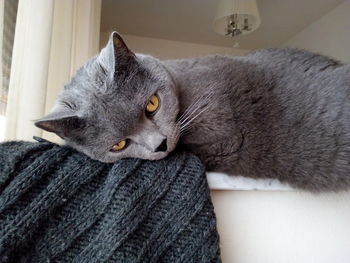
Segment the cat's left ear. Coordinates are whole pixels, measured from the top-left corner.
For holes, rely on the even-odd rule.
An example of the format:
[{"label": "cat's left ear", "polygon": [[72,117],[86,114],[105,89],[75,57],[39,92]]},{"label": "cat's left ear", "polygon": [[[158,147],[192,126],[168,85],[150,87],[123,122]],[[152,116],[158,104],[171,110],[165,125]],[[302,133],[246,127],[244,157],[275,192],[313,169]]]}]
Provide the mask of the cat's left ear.
[{"label": "cat's left ear", "polygon": [[84,119],[81,118],[71,111],[63,106],[59,106],[54,109],[51,113],[41,119],[35,121],[35,126],[44,130],[55,133],[60,137],[64,139],[68,137],[73,133],[76,133],[77,130],[81,130],[84,127],[85,123]]},{"label": "cat's left ear", "polygon": [[135,58],[135,54],[131,51],[129,49],[126,45],[122,38],[117,32],[113,32],[110,36],[109,40],[107,44],[101,51],[97,58],[99,63],[104,69],[110,73],[113,73],[119,70],[123,69]]}]

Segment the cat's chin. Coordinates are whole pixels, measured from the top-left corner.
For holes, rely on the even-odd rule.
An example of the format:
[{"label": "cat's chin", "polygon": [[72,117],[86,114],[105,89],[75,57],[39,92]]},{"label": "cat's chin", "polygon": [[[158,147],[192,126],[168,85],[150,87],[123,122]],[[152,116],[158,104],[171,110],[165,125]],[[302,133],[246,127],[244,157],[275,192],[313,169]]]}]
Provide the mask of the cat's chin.
[{"label": "cat's chin", "polygon": [[164,158],[168,156],[170,152],[161,152],[157,153],[151,153],[153,154],[149,156],[148,155],[147,160],[159,160]]}]

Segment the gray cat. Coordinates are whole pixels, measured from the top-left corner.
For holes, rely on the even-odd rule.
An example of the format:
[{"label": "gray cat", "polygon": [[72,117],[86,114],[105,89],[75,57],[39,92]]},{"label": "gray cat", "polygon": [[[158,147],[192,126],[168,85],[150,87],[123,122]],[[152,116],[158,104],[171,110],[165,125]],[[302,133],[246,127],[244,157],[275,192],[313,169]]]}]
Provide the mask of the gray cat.
[{"label": "gray cat", "polygon": [[177,147],[182,147],[198,155],[206,165],[207,169],[258,178],[276,178],[295,187],[312,191],[338,191],[350,187],[350,65],[345,65],[323,56],[295,49],[270,49],[257,51],[241,57],[211,56],[202,58],[161,61],[151,56],[135,54],[128,49],[120,35],[115,32],[110,37],[108,44],[98,55],[87,62],[76,74],[60,95],[51,113],[35,123],[38,127],[57,134],[73,147],[94,159],[104,162],[113,162],[121,158],[132,157],[153,160],[164,158]]}]

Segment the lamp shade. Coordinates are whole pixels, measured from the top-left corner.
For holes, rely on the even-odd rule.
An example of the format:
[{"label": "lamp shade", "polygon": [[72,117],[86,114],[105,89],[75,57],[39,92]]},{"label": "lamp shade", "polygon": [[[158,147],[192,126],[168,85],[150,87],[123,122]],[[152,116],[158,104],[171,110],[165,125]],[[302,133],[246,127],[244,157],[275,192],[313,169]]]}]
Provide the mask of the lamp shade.
[{"label": "lamp shade", "polygon": [[[258,10],[257,4],[255,0],[220,0],[217,10],[213,25],[215,32],[223,35],[227,35],[227,26],[231,17],[234,16],[238,22],[238,26],[239,26],[243,29],[241,33],[242,34],[250,33],[258,28],[260,24],[260,16]],[[244,23],[249,21],[249,29],[245,30],[243,28],[245,27]]]}]

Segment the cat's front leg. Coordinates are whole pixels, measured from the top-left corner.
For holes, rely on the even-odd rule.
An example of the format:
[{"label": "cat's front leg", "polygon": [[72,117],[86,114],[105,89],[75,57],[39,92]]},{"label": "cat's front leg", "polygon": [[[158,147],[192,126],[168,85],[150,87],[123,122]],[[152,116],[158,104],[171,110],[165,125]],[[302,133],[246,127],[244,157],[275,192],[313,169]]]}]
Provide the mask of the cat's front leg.
[{"label": "cat's front leg", "polygon": [[244,144],[244,135],[240,133],[230,138],[225,138],[218,140],[214,140],[209,142],[201,143],[190,143],[184,144],[184,148],[192,152],[198,156],[202,161],[205,165],[208,171],[214,171],[221,172],[234,173],[238,171],[238,160]]}]

